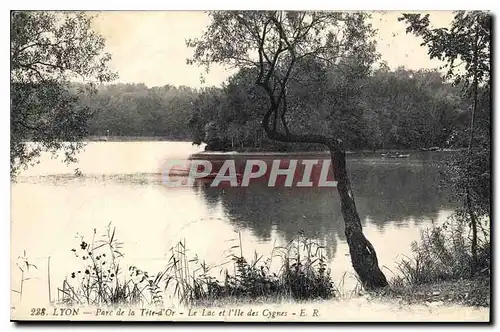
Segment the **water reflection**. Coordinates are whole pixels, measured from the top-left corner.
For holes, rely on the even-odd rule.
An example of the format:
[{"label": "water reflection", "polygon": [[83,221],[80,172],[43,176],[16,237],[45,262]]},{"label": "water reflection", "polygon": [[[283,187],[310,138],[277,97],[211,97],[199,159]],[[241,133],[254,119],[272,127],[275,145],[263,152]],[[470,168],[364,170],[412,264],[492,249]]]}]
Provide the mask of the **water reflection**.
[{"label": "water reflection", "polygon": [[[186,159],[195,152],[190,143],[155,142],[151,143],[128,143],[97,142],[89,144],[77,167],[84,173],[82,177],[74,176],[74,166],[68,167],[45,156],[41,164],[30,169],[14,182],[11,189],[12,205],[11,222],[12,254],[15,258],[25,250],[38,256],[37,266],[46,265],[46,258],[51,256],[51,274],[53,284],[61,284],[74,257],[69,250],[74,244],[74,235],[78,233],[91,237],[93,229],[104,230],[110,222],[117,227],[118,237],[124,244],[124,266],[136,265],[150,271],[160,271],[166,264],[165,257],[172,245],[185,238],[191,253],[196,254],[210,265],[219,264],[226,260],[227,251],[232,245],[228,240],[235,238],[235,231],[241,230],[245,254],[252,255],[254,250],[268,256],[274,243],[281,245],[301,231],[323,243],[327,250],[334,281],[344,280],[344,272],[353,273],[344,236],[344,228],[337,191],[325,188],[306,189],[302,190],[253,186],[249,189],[216,189],[200,182],[193,188],[171,188],[164,185],[160,167],[166,159]],[[377,249],[380,265],[396,270],[394,263],[401,254],[409,254],[410,242],[418,239],[419,228],[415,224],[426,226],[429,219],[446,216],[443,210],[451,210],[454,206],[447,201],[449,193],[438,185],[441,179],[436,164],[443,158],[441,153],[412,154],[406,160],[384,160],[378,155],[349,156],[348,164],[357,204],[367,235]],[[39,270],[40,278],[35,288],[40,290],[40,298],[47,293],[46,271]],[[20,271],[13,265],[13,271]]]},{"label": "water reflection", "polygon": [[[288,242],[300,231],[322,242],[330,249],[329,256],[334,258],[338,239],[345,240],[343,221],[340,208],[340,202],[336,189],[318,188],[271,188],[263,184],[251,186],[247,188],[212,188],[209,181],[198,181],[193,188],[211,206],[221,205],[225,215],[236,228],[249,230],[262,241],[269,241],[274,229]],[[438,167],[441,158],[418,158],[402,161],[386,161],[376,158],[352,156],[349,161],[349,171],[358,210],[363,224],[374,223],[382,233],[386,226],[406,227],[411,219],[417,224],[433,218],[441,211],[453,209],[453,204],[449,202],[449,190],[441,184],[443,180]]]}]

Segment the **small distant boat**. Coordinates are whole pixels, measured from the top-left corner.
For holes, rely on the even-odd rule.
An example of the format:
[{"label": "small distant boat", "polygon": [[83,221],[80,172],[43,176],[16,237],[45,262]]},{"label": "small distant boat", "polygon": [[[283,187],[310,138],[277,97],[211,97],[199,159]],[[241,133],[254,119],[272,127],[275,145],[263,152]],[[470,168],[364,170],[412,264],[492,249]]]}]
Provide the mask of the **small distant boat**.
[{"label": "small distant boat", "polygon": [[384,158],[409,158],[410,156],[410,154],[399,153],[397,152],[395,153],[384,153],[380,155]]},{"label": "small distant boat", "polygon": [[421,151],[439,151],[440,148],[438,147],[431,147],[427,148],[420,148]]}]

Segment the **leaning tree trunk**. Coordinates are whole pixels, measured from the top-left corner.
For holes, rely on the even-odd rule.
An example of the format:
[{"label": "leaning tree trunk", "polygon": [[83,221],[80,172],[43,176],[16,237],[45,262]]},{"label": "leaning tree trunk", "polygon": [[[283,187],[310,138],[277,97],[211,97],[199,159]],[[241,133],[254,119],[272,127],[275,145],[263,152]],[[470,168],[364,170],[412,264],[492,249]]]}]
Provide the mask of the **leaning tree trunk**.
[{"label": "leaning tree trunk", "polygon": [[356,207],[347,172],[345,157],[345,152],[338,148],[334,150],[330,149],[334,177],[337,182],[337,188],[341,202],[341,209],[345,225],[345,234],[349,248],[352,265],[358,276],[364,288],[369,290],[384,287],[388,285],[386,278],[378,266],[378,259],[374,247],[363,234],[361,222]]},{"label": "leaning tree trunk", "polygon": [[283,117],[282,119],[285,130],[285,134],[278,132],[275,125],[272,130],[269,123],[271,114],[277,114],[277,107],[272,107],[266,114],[263,119],[263,128],[269,138],[274,140],[291,143],[313,143],[322,145],[328,147],[331,157],[334,177],[337,182],[337,187],[341,203],[341,209],[345,226],[345,233],[350,252],[352,265],[358,276],[364,288],[370,290],[387,286],[388,284],[385,276],[379,268],[377,256],[374,248],[371,243],[367,240],[362,231],[361,221],[357,212],[353,194],[351,190],[345,159],[345,154],[339,140],[326,137],[322,135],[295,135],[289,132]]}]

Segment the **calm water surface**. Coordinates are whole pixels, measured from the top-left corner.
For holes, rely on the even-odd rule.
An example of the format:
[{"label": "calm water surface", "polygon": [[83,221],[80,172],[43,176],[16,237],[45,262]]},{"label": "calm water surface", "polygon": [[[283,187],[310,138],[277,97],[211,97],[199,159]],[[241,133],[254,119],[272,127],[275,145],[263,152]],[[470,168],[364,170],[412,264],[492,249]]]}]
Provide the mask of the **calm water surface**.
[{"label": "calm water surface", "polygon": [[[212,265],[226,262],[237,237],[241,234],[244,254],[252,258],[254,251],[269,256],[273,245],[285,244],[301,231],[325,245],[334,280],[354,279],[346,242],[337,189],[313,189],[301,190],[260,187],[224,189],[212,188],[202,184],[187,188],[168,188],[162,184],[161,165],[167,159],[184,159],[201,149],[185,142],[94,142],[87,145],[78,165],[68,166],[45,155],[39,165],[24,172],[12,186],[12,287],[16,288],[19,277],[15,264],[17,256],[25,250],[28,257],[39,268],[32,272],[34,280],[25,286],[47,299],[47,257],[51,257],[51,282],[53,288],[79,264],[70,250],[78,245],[80,235],[90,239],[95,228],[98,233],[104,231],[109,223],[116,227],[118,238],[123,242],[124,264],[135,265],[152,272],[160,271],[165,265],[170,248],[180,240],[185,240],[190,253]],[[377,250],[380,264],[389,278],[395,271],[395,260],[410,253],[410,243],[419,238],[420,229],[429,226],[432,220],[444,221],[454,208],[437,167],[445,155],[438,153],[413,153],[409,159],[382,159],[379,154],[348,156],[348,165],[357,206],[363,225],[365,234]],[[77,166],[84,176],[79,178],[73,175]]]}]

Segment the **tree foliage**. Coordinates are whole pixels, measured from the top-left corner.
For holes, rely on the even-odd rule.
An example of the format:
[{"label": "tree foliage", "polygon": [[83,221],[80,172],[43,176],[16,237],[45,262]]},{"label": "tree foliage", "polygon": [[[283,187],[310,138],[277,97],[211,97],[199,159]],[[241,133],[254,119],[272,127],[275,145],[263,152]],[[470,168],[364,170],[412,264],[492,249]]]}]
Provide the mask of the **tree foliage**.
[{"label": "tree foliage", "polygon": [[463,99],[469,103],[467,115],[469,119],[469,125],[460,132],[455,133],[455,136],[466,134],[468,145],[467,151],[459,155],[450,162],[447,172],[453,181],[454,191],[458,198],[464,201],[463,205],[457,212],[458,219],[469,223],[472,231],[471,248],[473,259],[473,272],[478,264],[477,252],[478,242],[478,227],[485,218],[489,221],[490,214],[491,150],[491,104],[490,100],[491,78],[491,29],[492,19],[490,13],[478,11],[466,12],[456,12],[450,28],[435,28],[430,26],[429,15],[422,16],[418,14],[405,14],[399,19],[408,25],[407,31],[423,38],[422,45],[428,47],[430,57],[445,61],[445,66],[448,70],[447,76],[463,86]]},{"label": "tree foliage", "polygon": [[[360,74],[366,73],[377,56],[372,39],[374,32],[366,22],[367,15],[363,13],[323,12],[243,12],[234,11],[230,12],[210,12],[212,21],[208,28],[200,39],[188,40],[187,45],[194,48],[194,57],[188,61],[208,66],[212,63],[218,63],[241,69],[255,69],[249,72],[255,75],[253,79],[264,91],[268,99],[268,110],[263,119],[264,130],[271,139],[288,142],[319,143],[319,136],[299,137],[292,135],[292,127],[296,122],[289,126],[290,118],[313,113],[308,109],[304,109],[299,102],[292,104],[288,97],[288,89],[293,82],[308,86],[324,78],[315,76],[322,71],[306,69],[320,67],[327,69],[342,68],[345,73]],[[354,72],[349,70],[355,66]],[[352,88],[347,85],[343,88]]]},{"label": "tree foliage", "polygon": [[[11,13],[11,174],[15,175],[20,167],[26,167],[35,161],[42,151],[49,151],[55,154],[62,149],[68,161],[74,161],[75,153],[81,146],[80,140],[87,134],[86,125],[91,114],[88,108],[79,103],[79,96],[69,90],[69,81],[80,80],[86,83],[97,81],[101,82],[111,80],[117,76],[108,67],[111,56],[103,51],[105,44],[104,38],[92,30],[91,23],[93,17],[85,13],[73,12],[17,11]],[[77,92],[83,94],[92,92],[94,86],[87,84]]]},{"label": "tree foliage", "polygon": [[[430,58],[445,61],[445,67],[447,70],[447,76],[452,79],[457,83],[462,82],[464,87],[471,87],[474,73],[477,73],[478,82],[489,85],[491,80],[491,66],[490,62],[491,56],[491,51],[490,47],[491,39],[491,16],[489,13],[480,11],[458,11],[455,15],[450,27],[432,27],[430,21],[429,14],[404,14],[398,20],[406,23],[407,27],[406,31],[422,38],[423,41],[421,45],[428,48],[428,53]],[[477,42],[477,68],[474,67],[475,60],[472,48]]]}]

